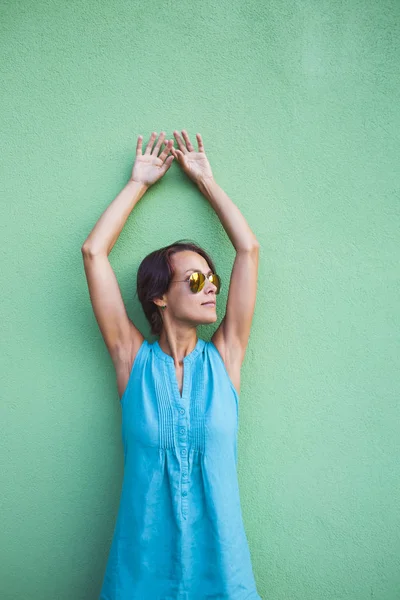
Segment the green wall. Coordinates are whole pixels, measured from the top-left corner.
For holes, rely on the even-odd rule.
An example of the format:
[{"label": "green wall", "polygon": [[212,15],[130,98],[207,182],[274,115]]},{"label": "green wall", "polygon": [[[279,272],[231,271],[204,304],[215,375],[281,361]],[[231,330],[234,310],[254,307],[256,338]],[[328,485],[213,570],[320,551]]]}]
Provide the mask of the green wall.
[{"label": "green wall", "polygon": [[[243,513],[258,589],[263,600],[396,600],[400,599],[399,215],[400,3],[396,0],[213,1],[191,2],[80,2],[8,0],[0,5],[1,81],[1,301],[2,383],[0,458],[1,600],[97,600],[116,518],[123,471],[119,405],[114,370],[90,306],[80,247],[102,212],[127,182],[134,160],[137,135],[186,128],[192,138],[200,131],[216,179],[244,214],[261,244],[257,303],[242,376],[238,449],[238,464]],[[225,281],[217,324],[222,320],[234,250],[213,209],[174,163],[166,176],[145,195],[130,216],[110,256],[130,316],[147,337],[149,330],[134,294],[137,266],[150,250],[188,236],[211,252]],[[209,340],[216,325],[198,329],[199,336]]]}]

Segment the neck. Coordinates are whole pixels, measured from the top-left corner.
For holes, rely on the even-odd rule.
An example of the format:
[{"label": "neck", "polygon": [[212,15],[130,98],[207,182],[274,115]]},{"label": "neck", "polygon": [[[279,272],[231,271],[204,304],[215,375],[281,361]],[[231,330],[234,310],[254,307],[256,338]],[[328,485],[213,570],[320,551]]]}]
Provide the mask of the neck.
[{"label": "neck", "polygon": [[160,336],[158,342],[161,349],[167,354],[173,357],[175,365],[182,365],[185,357],[193,351],[196,346],[198,339],[196,329],[192,329],[186,334],[181,335],[173,334],[167,334],[164,329]]}]

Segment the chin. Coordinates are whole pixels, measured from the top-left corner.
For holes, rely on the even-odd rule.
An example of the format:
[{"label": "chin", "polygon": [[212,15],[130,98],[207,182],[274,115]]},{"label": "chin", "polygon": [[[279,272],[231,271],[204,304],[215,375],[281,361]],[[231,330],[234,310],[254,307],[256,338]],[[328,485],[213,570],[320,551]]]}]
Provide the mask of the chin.
[{"label": "chin", "polygon": [[217,315],[215,314],[214,316],[210,318],[207,322],[210,323],[214,323],[217,319]]},{"label": "chin", "polygon": [[206,325],[208,325],[216,322],[217,321],[217,317],[215,314],[214,316],[210,316],[207,318],[202,319],[204,320],[197,320],[196,323],[197,326]]}]

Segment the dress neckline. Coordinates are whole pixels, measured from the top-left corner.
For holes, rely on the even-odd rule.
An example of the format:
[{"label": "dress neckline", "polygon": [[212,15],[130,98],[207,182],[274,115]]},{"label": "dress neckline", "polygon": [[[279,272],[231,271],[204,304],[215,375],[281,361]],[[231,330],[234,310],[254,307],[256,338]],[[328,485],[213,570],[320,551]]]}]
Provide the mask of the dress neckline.
[{"label": "dress neckline", "polygon": [[[187,355],[183,359],[183,363],[185,364],[193,361],[202,349],[205,343],[204,339],[198,338],[195,346],[193,350]],[[174,360],[173,357],[163,351],[160,346],[158,340],[156,340],[153,345],[156,355],[163,360],[170,363],[174,364]]]}]

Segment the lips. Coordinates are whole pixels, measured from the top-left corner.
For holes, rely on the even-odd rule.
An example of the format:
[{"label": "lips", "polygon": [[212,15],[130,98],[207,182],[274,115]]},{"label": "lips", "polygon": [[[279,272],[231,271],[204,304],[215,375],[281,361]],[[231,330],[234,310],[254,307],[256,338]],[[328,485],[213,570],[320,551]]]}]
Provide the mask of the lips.
[{"label": "lips", "polygon": [[202,303],[202,305],[210,305],[215,306],[216,303],[214,302],[208,302],[206,303]]}]

